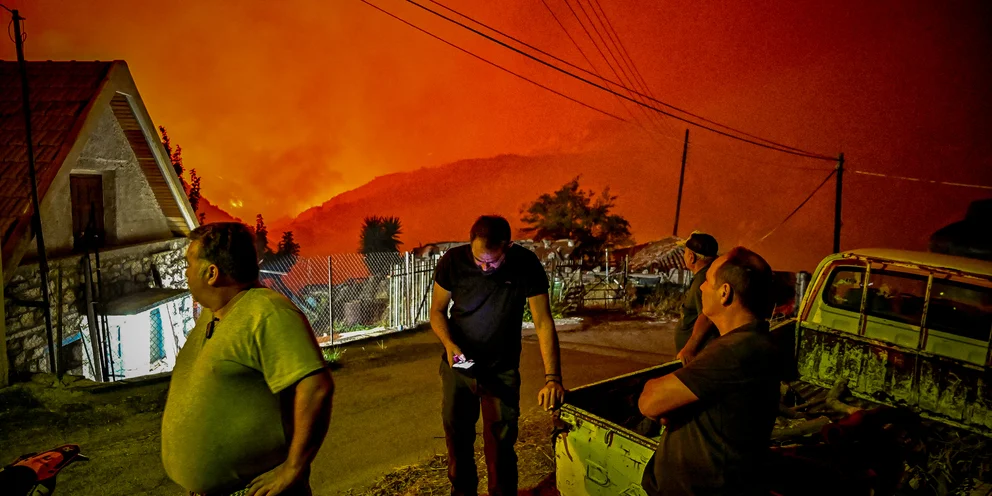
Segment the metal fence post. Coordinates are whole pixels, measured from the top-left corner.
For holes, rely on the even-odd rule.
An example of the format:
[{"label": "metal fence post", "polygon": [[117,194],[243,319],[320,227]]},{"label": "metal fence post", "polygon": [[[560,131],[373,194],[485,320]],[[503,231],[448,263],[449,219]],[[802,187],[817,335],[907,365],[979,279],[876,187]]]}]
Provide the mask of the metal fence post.
[{"label": "metal fence post", "polygon": [[333,307],[334,303],[333,292],[333,279],[332,256],[329,254],[327,258],[328,262],[328,289],[329,331],[331,346],[334,342],[334,314]]}]

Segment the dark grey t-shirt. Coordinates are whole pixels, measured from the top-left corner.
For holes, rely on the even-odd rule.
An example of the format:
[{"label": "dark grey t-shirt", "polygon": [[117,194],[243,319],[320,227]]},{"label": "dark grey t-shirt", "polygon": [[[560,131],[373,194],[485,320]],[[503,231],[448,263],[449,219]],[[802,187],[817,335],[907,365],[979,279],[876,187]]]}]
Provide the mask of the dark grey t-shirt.
[{"label": "dark grey t-shirt", "polygon": [[439,260],[435,273],[435,282],[444,289],[451,292],[453,304],[449,317],[449,330],[453,341],[469,359],[475,360],[477,368],[498,371],[518,368],[521,349],[521,332],[524,307],[528,298],[547,293],[549,286],[547,276],[536,254],[523,247],[512,245],[507,251],[505,260],[496,271],[487,275],[475,264],[470,245],[463,245],[450,250]]},{"label": "dark grey t-shirt", "polygon": [[[685,292],[681,309],[681,317],[675,329],[675,352],[677,353],[682,350],[692,334],[694,326],[699,316],[702,312],[701,284],[705,281],[707,273],[711,265],[707,265],[693,276],[689,289]],[[715,327],[711,327],[711,329],[700,345],[699,351],[710,341],[719,335]]]},{"label": "dark grey t-shirt", "polygon": [[669,423],[661,437],[658,449],[646,468],[642,482],[648,495],[727,495],[752,494],[761,481],[760,468],[769,449],[771,433],[779,404],[782,356],[773,343],[765,321],[743,326],[714,340],[693,361],[673,374],[700,400],[667,415]]}]

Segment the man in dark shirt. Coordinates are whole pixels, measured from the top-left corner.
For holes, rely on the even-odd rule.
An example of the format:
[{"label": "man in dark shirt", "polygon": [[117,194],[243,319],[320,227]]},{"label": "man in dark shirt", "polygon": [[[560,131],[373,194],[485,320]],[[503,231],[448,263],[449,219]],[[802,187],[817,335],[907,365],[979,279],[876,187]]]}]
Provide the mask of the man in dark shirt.
[{"label": "man in dark shirt", "polygon": [[[478,480],[474,455],[475,429],[481,408],[489,490],[491,496],[517,494],[517,458],[514,450],[519,412],[521,333],[524,306],[529,303],[545,367],[545,385],[538,395],[538,402],[546,411],[560,406],[564,395],[559,362],[559,347],[549,302],[547,277],[538,257],[530,250],[511,244],[509,223],[500,216],[481,216],[470,230],[470,244],[451,249],[440,260],[436,269],[430,321],[433,329],[445,348],[440,367],[443,391],[442,415],[448,453],[448,475],[452,485],[452,495],[477,495]],[[462,368],[461,357],[474,362],[470,368]]]},{"label": "man in dark shirt", "polygon": [[639,409],[646,417],[659,418],[666,425],[656,453],[646,466],[642,484],[648,495],[731,495],[760,494],[761,478],[759,469],[769,448],[771,432],[777,412],[782,365],[782,357],[772,342],[767,321],[772,309],[772,271],[760,255],[738,246],[714,262],[701,289],[704,314],[714,323],[720,333],[693,361],[673,373],[647,382],[639,399]]},{"label": "man in dark shirt", "polygon": [[683,244],[683,260],[687,268],[693,272],[693,277],[689,288],[684,294],[680,320],[675,331],[675,348],[678,359],[687,364],[697,355],[708,342],[719,335],[716,329],[707,317],[702,314],[702,304],[700,287],[705,279],[707,272],[717,255],[718,247],[717,241],[712,236],[697,231],[692,233]]}]

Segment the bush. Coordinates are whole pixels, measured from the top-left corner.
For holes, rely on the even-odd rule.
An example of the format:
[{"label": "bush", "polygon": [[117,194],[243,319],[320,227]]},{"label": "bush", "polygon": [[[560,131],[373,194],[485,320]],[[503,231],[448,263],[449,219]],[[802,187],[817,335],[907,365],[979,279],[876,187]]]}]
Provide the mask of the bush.
[{"label": "bush", "polygon": [[645,297],[643,310],[655,313],[657,315],[680,315],[684,292],[684,288],[681,285],[672,283],[664,283],[655,287],[652,292]]},{"label": "bush", "polygon": [[[550,301],[552,318],[556,319],[560,319],[567,316],[568,310],[566,303],[561,301]],[[533,322],[533,317],[531,312],[529,303],[525,302],[525,305],[523,319],[524,322]]]}]

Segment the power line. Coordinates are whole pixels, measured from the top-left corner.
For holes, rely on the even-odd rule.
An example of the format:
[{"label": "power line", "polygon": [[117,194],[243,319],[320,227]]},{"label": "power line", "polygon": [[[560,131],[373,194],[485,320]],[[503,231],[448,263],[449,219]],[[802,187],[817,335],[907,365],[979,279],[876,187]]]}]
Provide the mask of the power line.
[{"label": "power line", "polygon": [[769,232],[756,242],[760,243],[770,236],[779,228],[783,225],[805,205],[829,180],[838,171],[834,168],[824,179],[797,207]]},{"label": "power line", "polygon": [[992,186],[942,181],[931,180],[904,176],[890,175],[865,171],[859,170],[848,170],[857,174],[878,177],[918,182],[961,187],[965,187],[981,189],[992,190]]},{"label": "power line", "polygon": [[[600,48],[591,34],[570,4],[569,0],[563,0],[601,57],[615,77],[620,81],[620,87],[625,89],[630,96],[635,95],[628,85],[630,85],[620,75]],[[642,102],[635,101],[639,106],[637,107],[645,117],[647,121],[658,125],[647,112],[644,107]],[[591,19],[585,11],[580,2],[576,0],[576,2],[602,42],[602,38]],[[604,46],[613,58],[613,53],[609,51],[609,47],[603,42]],[[616,62],[615,56],[613,61]]]},{"label": "power line", "polygon": [[[836,157],[827,156],[789,147],[784,148],[780,145],[771,145],[748,139],[709,127],[636,100],[568,71],[490,36],[418,3],[413,0],[406,1],[436,16],[458,25],[502,46],[555,70],[599,89],[618,96],[633,103],[650,109],[678,120],[726,137],[761,147],[789,154],[815,159],[830,161],[837,161]],[[764,141],[771,142],[762,138],[756,138]]]},{"label": "power line", "polygon": [[[540,53],[576,69],[597,77],[601,79],[605,79],[597,72],[593,73],[566,60],[562,59],[535,46],[468,16],[450,7],[435,0],[429,0],[433,3],[476,24],[484,27],[505,37]],[[595,67],[568,32],[569,31],[565,30],[566,34],[576,47],[589,65],[595,72]],[[633,121],[637,121],[632,112],[617,98],[619,104],[630,116]]]},{"label": "power line", "polygon": [[360,1],[393,18],[446,44],[488,64],[500,69],[528,82],[553,93],[568,100],[605,115],[624,122],[629,122],[623,118],[564,94],[526,77],[467,50],[401,18],[365,0]]},{"label": "power line", "polygon": [[[594,6],[600,10],[598,16],[602,25],[604,18],[606,22],[604,29],[608,34],[612,32],[612,36],[616,41],[616,45],[619,46],[619,50],[622,56],[625,57],[642,90],[653,99],[656,97],[650,89],[640,72],[636,64],[623,44],[617,32],[613,27],[612,23],[602,7],[599,0],[594,0]],[[602,18],[599,17],[600,13]]]},{"label": "power line", "polygon": [[[804,150],[756,136],[743,131],[706,118],[662,101],[651,95],[632,90],[617,82],[599,74],[576,65],[485,23],[434,0],[430,1],[474,23],[484,27],[502,36],[527,47],[590,76],[595,77],[607,83],[634,93],[643,98],[662,106],[687,115],[726,130],[782,148],[786,148],[800,152],[813,154]],[[546,8],[589,65],[595,70],[595,67],[558,17],[546,2],[546,0],[541,0]],[[619,98],[619,94],[614,96]]]},{"label": "power line", "polygon": [[[621,67],[626,67],[628,80],[635,89],[646,94],[653,96],[641,77],[640,80],[637,75],[639,72],[629,55],[624,54],[625,50],[619,42],[619,37],[607,25],[608,19],[604,21],[605,14],[599,6],[599,13],[596,8],[598,4],[598,0],[594,3],[590,0],[586,0],[593,14],[606,34],[607,41],[612,44],[613,48],[608,48],[609,53],[616,52],[617,59],[619,58]],[[655,114],[657,121],[663,121],[669,130],[673,130],[673,126],[664,119],[662,119]],[[576,0],[581,5],[581,0]]]}]

